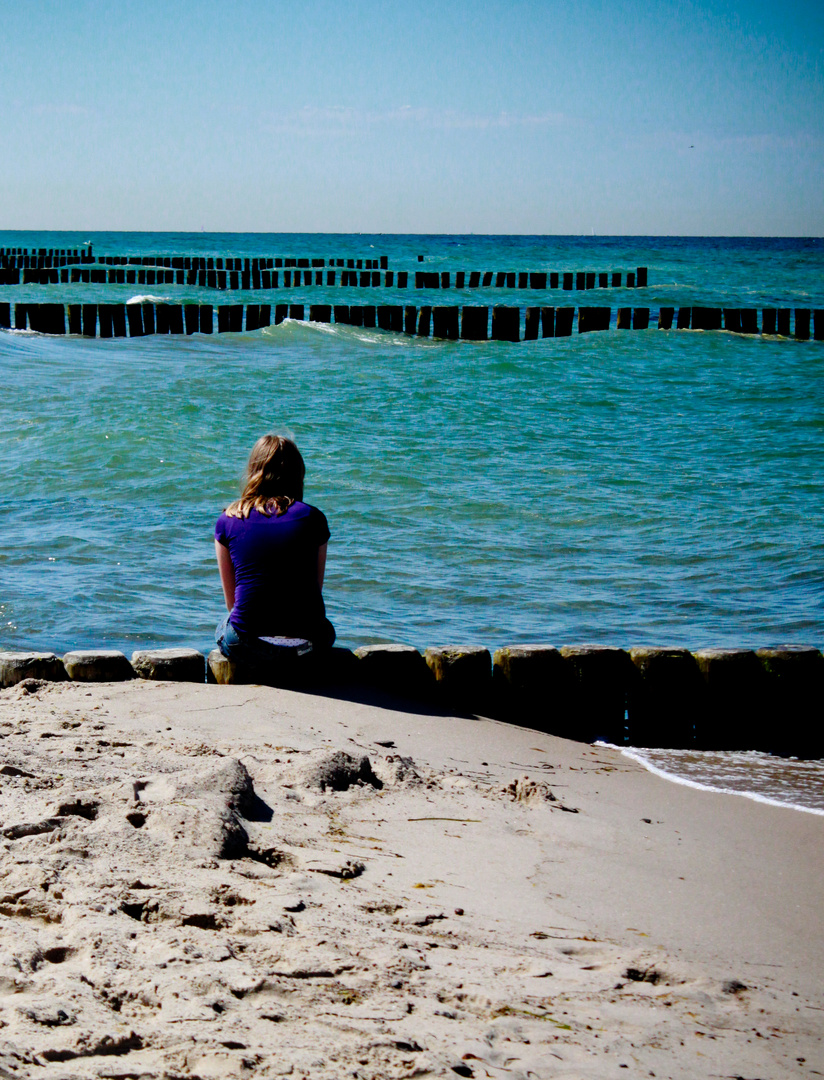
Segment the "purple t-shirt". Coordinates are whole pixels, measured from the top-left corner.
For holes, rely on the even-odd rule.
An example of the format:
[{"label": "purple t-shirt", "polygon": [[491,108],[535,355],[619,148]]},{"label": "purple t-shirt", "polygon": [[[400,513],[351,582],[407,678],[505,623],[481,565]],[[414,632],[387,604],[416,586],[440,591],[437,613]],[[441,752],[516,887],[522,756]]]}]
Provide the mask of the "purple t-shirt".
[{"label": "purple t-shirt", "polygon": [[228,548],[235,573],[235,602],[229,620],[238,632],[255,636],[276,635],[312,638],[325,617],[325,608],[317,578],[318,548],[328,541],[330,535],[325,515],[318,509],[302,502],[295,502],[279,517],[273,509],[270,517],[253,509],[247,518],[220,516],[215,527],[215,540]]}]

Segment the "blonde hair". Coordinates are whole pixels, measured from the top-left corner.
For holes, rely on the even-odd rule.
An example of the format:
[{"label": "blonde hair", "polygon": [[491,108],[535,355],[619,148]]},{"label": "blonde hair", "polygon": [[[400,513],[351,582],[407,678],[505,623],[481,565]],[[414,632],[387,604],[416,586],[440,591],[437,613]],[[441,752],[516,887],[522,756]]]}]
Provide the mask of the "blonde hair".
[{"label": "blonde hair", "polygon": [[262,436],[255,444],[249,457],[244,487],[241,497],[226,508],[225,512],[228,517],[247,518],[253,509],[268,516],[274,511],[277,516],[283,515],[295,501],[302,501],[305,466],[301,454],[293,441],[283,436],[271,434]]}]

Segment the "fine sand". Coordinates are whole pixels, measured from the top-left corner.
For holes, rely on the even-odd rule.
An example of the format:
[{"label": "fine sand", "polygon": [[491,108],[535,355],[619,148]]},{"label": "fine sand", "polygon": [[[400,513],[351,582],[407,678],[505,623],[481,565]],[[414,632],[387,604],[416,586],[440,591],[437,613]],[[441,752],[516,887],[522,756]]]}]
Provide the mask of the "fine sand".
[{"label": "fine sand", "polygon": [[0,695],[0,1076],[56,1078],[358,1077],[631,1078],[727,1078],[775,1080],[824,1074],[823,817],[667,783],[614,752],[483,719],[413,711],[388,700],[367,703],[253,686],[205,686],[135,681],[127,684],[23,684]]}]

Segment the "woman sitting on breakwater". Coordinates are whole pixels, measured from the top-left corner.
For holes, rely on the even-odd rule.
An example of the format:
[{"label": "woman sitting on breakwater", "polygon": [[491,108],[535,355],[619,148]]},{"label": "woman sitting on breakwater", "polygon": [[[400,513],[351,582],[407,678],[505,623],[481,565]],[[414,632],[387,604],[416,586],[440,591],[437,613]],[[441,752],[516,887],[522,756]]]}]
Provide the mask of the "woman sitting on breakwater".
[{"label": "woman sitting on breakwater", "polygon": [[230,659],[258,665],[272,659],[272,646],[259,640],[262,635],[309,639],[315,649],[331,647],[335,639],[335,630],[326,617],[322,591],[329,532],[326,518],[320,510],[303,502],[304,462],[295,442],[280,435],[265,435],[257,441],[250,454],[243,493],[218,519],[215,530],[215,549],[228,613],[216,628],[216,640],[221,652]]}]

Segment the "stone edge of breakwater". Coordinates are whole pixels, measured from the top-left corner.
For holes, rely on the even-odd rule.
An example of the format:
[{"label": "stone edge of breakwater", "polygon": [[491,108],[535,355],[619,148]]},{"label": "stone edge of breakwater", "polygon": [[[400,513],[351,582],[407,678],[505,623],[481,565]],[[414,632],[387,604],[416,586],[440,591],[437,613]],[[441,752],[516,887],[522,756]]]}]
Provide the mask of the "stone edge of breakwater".
[{"label": "stone edge of breakwater", "polygon": [[34,688],[30,682],[112,682],[139,679],[221,684],[260,684],[340,696],[378,694],[415,703],[418,708],[469,715],[480,714],[578,741],[680,749],[757,750],[806,758],[824,757],[824,726],[820,712],[824,693],[824,655],[815,647],[793,646],[746,649],[645,647],[514,645],[491,651],[481,646],[438,646],[420,651],[409,644],[378,644],[352,649],[340,648],[299,656],[291,649],[281,649],[267,669],[245,669],[213,649],[208,656],[191,648],[137,650],[130,659],[118,650],[74,650],[61,656],[50,652],[0,651],[0,687]]}]

